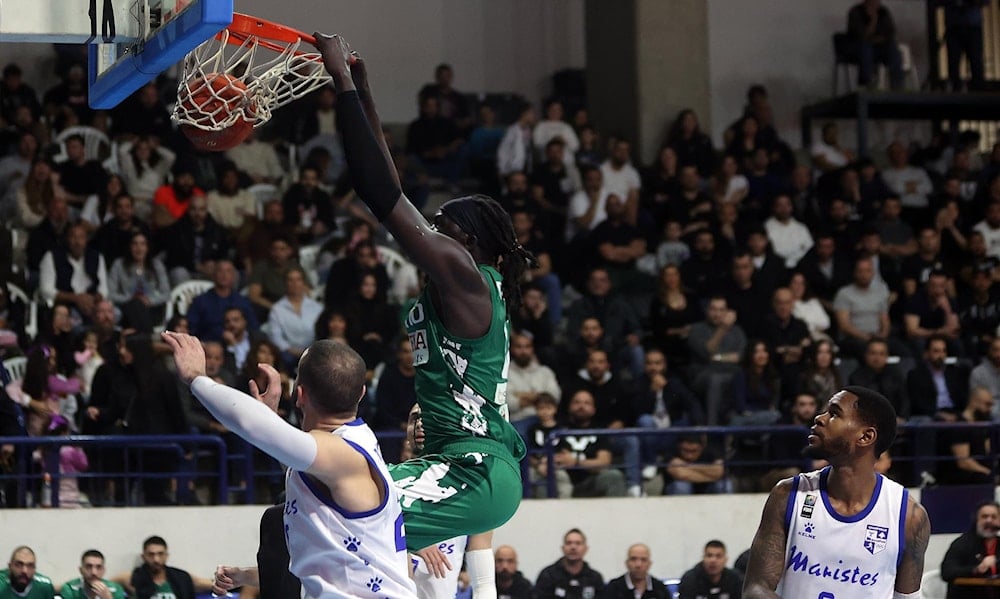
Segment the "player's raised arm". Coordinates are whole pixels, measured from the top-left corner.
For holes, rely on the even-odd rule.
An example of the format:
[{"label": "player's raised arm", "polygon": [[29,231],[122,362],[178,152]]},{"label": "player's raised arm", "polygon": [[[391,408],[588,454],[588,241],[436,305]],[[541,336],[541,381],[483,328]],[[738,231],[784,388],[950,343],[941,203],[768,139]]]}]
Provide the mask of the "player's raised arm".
[{"label": "player's raised arm", "polygon": [[[315,33],[316,46],[323,56],[324,64],[333,81],[337,95],[336,116],[353,185],[358,195],[393,235],[409,258],[449,293],[486,293],[472,256],[456,241],[435,231],[422,215],[402,193],[397,174],[379,130],[372,129],[380,125],[369,90],[363,64],[356,67],[353,74],[350,63],[355,60],[347,43],[342,37]],[[363,86],[364,103],[355,81],[355,76]]]},{"label": "player's raised arm", "polygon": [[743,590],[743,598],[748,599],[773,599],[778,597],[775,591],[784,569],[786,550],[786,541],[785,514],[791,490],[791,479],[780,481],[772,490],[764,507],[759,527],[753,540]]},{"label": "player's raised arm", "polygon": [[905,546],[903,556],[897,571],[894,591],[899,595],[908,595],[917,593],[921,587],[924,565],[925,554],[929,540],[930,532],[930,522],[926,511],[923,506],[910,498],[908,502],[905,526]]}]

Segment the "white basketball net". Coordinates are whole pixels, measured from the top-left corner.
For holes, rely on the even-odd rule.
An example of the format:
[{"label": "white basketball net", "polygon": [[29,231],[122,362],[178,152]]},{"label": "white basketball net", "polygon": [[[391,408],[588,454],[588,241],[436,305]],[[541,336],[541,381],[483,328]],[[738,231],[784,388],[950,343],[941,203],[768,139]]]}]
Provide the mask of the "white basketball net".
[{"label": "white basketball net", "polygon": [[[326,85],[331,79],[325,70],[319,52],[299,52],[302,41],[288,42],[261,40],[258,36],[250,35],[241,43],[236,42],[241,36],[231,38],[230,30],[225,30],[203,43],[185,57],[178,88],[178,99],[171,116],[179,124],[193,126],[203,130],[218,131],[227,129],[241,119],[251,122],[257,127],[269,120],[274,110]],[[225,74],[243,83],[246,88],[245,92],[223,78],[211,76]],[[242,97],[236,107],[233,99]],[[207,84],[210,79],[215,85]]]}]

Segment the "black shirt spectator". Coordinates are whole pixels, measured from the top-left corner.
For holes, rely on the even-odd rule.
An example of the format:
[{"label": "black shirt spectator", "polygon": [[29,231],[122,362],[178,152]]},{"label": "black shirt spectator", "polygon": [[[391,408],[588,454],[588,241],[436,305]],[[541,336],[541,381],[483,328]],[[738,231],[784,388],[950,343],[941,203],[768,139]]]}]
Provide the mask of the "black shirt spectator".
[{"label": "black shirt spectator", "polygon": [[987,263],[984,268],[977,268],[974,272],[970,288],[960,295],[959,306],[959,315],[964,349],[972,358],[986,355],[989,344],[996,334],[997,329],[1000,324],[1000,288],[993,282],[991,277],[992,265]]},{"label": "black shirt spectator", "polygon": [[593,229],[589,237],[591,242],[597,251],[598,265],[608,268],[611,275],[620,282],[622,278],[635,273],[634,267],[637,259],[646,254],[646,240],[638,228],[629,224],[625,220],[626,207],[623,199],[614,193],[606,198],[607,218]]},{"label": "black shirt spectator", "polygon": [[112,264],[116,259],[129,255],[131,240],[135,231],[141,232],[149,238],[149,228],[145,223],[134,216],[133,199],[127,195],[122,195],[114,199],[114,218],[101,225],[91,242],[92,246],[103,255],[107,264]]},{"label": "black shirt spectator", "polygon": [[425,96],[420,99],[420,116],[409,125],[406,138],[407,142],[406,149],[407,153],[415,155],[425,161],[434,161],[442,159],[453,150],[453,146],[461,139],[458,129],[454,121],[440,115],[438,99],[434,96]]},{"label": "black shirt spectator", "polygon": [[818,298],[828,303],[832,301],[838,290],[851,282],[852,276],[852,269],[850,264],[837,250],[835,238],[827,233],[818,235],[815,240],[815,244],[799,262],[796,268],[805,277],[809,287]]},{"label": "black shirt spectator", "polygon": [[112,131],[115,136],[151,136],[156,137],[162,142],[167,142],[174,135],[169,113],[165,105],[161,102],[155,81],[150,82],[131,95],[113,110]]},{"label": "black shirt spectator", "polygon": [[676,153],[678,162],[681,166],[692,165],[696,167],[700,176],[704,178],[710,177],[714,171],[716,158],[714,149],[710,137],[701,131],[696,113],[690,109],[683,109],[674,120],[667,137],[665,145],[671,147]]},{"label": "black shirt spectator", "polygon": [[173,224],[159,232],[160,246],[165,252],[164,263],[171,275],[171,281],[174,285],[180,280],[173,269],[183,269],[190,277],[199,273],[205,276],[211,275],[215,261],[225,258],[229,248],[225,232],[208,213],[204,196],[196,196],[192,200],[190,209]]},{"label": "black shirt spectator", "polygon": [[34,118],[40,116],[41,109],[35,90],[23,82],[21,67],[11,62],[3,69],[3,78],[0,84],[0,118],[9,123],[15,122],[15,116],[18,108],[25,106],[29,108]]},{"label": "black shirt spectator", "polygon": [[541,571],[535,585],[535,599],[588,599],[600,596],[601,591],[604,587],[603,575],[591,568],[583,558],[587,549],[585,536],[577,529],[572,529],[564,535],[563,550],[564,557]]},{"label": "black shirt spectator", "polygon": [[[953,584],[954,579],[961,577],[975,577],[984,578],[993,576],[997,570],[995,565],[997,536],[1000,531],[1000,507],[994,502],[987,502],[979,506],[974,515],[973,526],[951,543],[941,563],[940,572],[942,579],[948,582],[948,599],[992,599],[994,593],[992,588],[959,587]],[[990,550],[991,545],[993,556]]]},{"label": "black shirt spectator", "polygon": [[366,274],[375,274],[378,291],[378,301],[385,301],[386,292],[389,287],[389,280],[385,266],[379,262],[377,247],[371,241],[363,241],[356,244],[345,257],[337,261],[332,265],[328,275],[325,291],[324,302],[327,307],[344,308],[350,302],[354,290],[359,288],[362,278]]},{"label": "black shirt spectator", "polygon": [[692,247],[692,254],[681,266],[681,277],[685,285],[697,298],[707,298],[717,293],[721,290],[727,268],[722,258],[716,250],[715,238],[711,231],[703,230],[695,235]]},{"label": "black shirt spectator", "polygon": [[680,599],[707,599],[715,597],[737,599],[741,597],[742,591],[743,578],[733,570],[725,567],[726,561],[725,545],[718,541],[710,541],[705,548],[702,561],[682,576],[678,591]]},{"label": "black shirt spectator", "polygon": [[753,280],[753,264],[749,255],[744,252],[733,257],[730,272],[731,276],[724,288],[724,293],[728,306],[737,312],[737,324],[742,327],[748,337],[757,337],[762,320],[761,316],[768,313],[768,300],[765,290],[756,285]]},{"label": "black shirt spectator", "polygon": [[295,227],[295,232],[301,242],[308,244],[318,237],[322,237],[336,228],[335,214],[331,195],[320,187],[320,174],[315,167],[308,165],[301,168],[299,182],[291,186],[282,198],[282,205],[285,225]]},{"label": "black shirt spectator", "polygon": [[[942,432],[942,443],[938,450],[940,456],[954,456],[954,460],[942,462],[938,465],[936,478],[940,483],[959,485],[994,485],[996,480],[991,471],[990,429],[980,426],[965,428],[953,428]],[[977,389],[972,392],[967,406],[958,416],[957,423],[982,424],[991,422],[994,399],[987,389]]]},{"label": "black shirt spectator", "polygon": [[910,401],[907,392],[907,383],[903,374],[896,365],[888,364],[889,351],[887,341],[876,338],[868,341],[865,351],[863,362],[849,377],[849,384],[862,386],[880,393],[888,399],[893,406],[899,419],[906,420],[911,416]]},{"label": "black shirt spectator", "polygon": [[470,129],[473,123],[472,107],[467,97],[452,87],[454,73],[452,67],[447,64],[439,64],[435,70],[435,83],[423,86],[418,94],[419,98],[430,97],[436,98],[441,116],[452,121],[461,133]]},{"label": "black shirt spectator", "polygon": [[55,249],[66,248],[65,240],[67,228],[70,224],[68,207],[65,199],[59,195],[50,199],[46,207],[46,217],[34,228],[30,230],[26,249],[27,265],[29,270],[37,272],[43,256],[48,252]]}]

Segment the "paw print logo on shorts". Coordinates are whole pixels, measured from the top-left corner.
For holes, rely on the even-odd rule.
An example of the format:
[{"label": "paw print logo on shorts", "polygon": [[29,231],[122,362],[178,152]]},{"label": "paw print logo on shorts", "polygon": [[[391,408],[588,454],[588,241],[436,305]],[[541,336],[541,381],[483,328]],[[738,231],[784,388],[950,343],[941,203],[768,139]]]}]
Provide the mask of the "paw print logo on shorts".
[{"label": "paw print logo on shorts", "polygon": [[804,529],[805,533],[813,533],[815,526],[812,522],[810,522],[805,524]]},{"label": "paw print logo on shorts", "polygon": [[377,593],[381,589],[381,585],[383,581],[383,579],[379,577],[373,577],[367,582],[367,586],[373,593]]},{"label": "paw print logo on shorts", "polygon": [[351,552],[357,552],[361,543],[357,538],[352,536],[347,538],[343,541],[347,550]]}]

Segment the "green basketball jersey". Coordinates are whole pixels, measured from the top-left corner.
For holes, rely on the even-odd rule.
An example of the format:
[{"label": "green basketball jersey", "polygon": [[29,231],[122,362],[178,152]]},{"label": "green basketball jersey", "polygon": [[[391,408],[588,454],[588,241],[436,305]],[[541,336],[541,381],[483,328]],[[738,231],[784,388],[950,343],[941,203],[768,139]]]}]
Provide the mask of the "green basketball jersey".
[{"label": "green basketball jersey", "polygon": [[484,335],[476,339],[465,339],[448,333],[432,302],[429,289],[425,289],[408,313],[405,324],[411,343],[416,370],[415,385],[426,439],[424,454],[478,451],[494,454],[504,448],[516,462],[525,456],[525,447],[520,437],[509,423],[506,399],[507,376],[509,365],[509,324],[501,289],[502,277],[495,268],[479,264],[479,271],[489,286],[492,305],[490,327]]},{"label": "green basketball jersey", "polygon": [[29,592],[23,595],[16,594],[10,584],[9,575],[9,569],[0,570],[0,599],[53,599],[55,595],[54,587],[51,581],[48,577],[36,572],[31,583]]},{"label": "green basketball jersey", "polygon": [[[60,590],[60,595],[62,599],[86,599],[87,596],[83,587],[83,582],[81,578],[78,578],[65,583]],[[101,581],[111,590],[113,599],[125,599],[127,595],[121,585],[115,582],[104,579]]]}]

